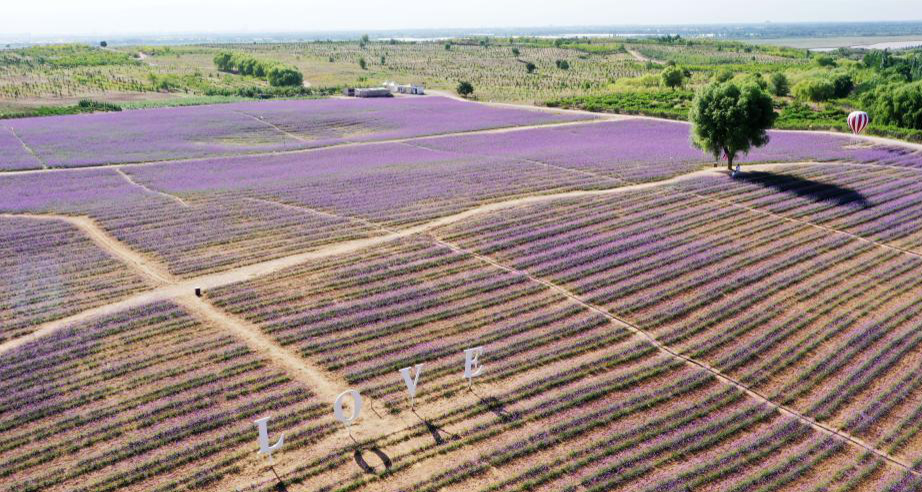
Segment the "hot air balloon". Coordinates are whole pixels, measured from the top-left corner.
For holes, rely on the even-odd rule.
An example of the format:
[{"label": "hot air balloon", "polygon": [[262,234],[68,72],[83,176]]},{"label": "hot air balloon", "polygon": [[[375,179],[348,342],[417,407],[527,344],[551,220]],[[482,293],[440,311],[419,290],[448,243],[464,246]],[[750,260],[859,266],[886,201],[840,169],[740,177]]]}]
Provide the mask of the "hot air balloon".
[{"label": "hot air balloon", "polygon": [[847,123],[853,134],[858,135],[866,128],[870,120],[868,114],[862,111],[855,111],[850,113],[847,119]]}]

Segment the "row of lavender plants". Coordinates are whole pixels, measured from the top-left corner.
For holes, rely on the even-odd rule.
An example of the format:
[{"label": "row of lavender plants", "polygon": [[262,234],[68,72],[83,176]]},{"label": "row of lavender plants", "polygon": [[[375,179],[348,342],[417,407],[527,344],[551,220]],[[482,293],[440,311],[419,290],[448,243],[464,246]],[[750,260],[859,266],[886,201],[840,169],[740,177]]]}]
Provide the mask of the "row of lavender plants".
[{"label": "row of lavender plants", "polygon": [[184,490],[221,489],[222,481],[258,461],[251,451],[257,435],[251,421],[270,411],[275,417],[273,427],[286,432],[290,450],[307,446],[333,431],[332,419],[322,419],[327,407],[314,400],[310,392],[272,368],[268,362],[219,329],[198,323],[174,304],[158,303],[78,324],[0,356],[0,436],[0,489],[10,491],[55,490],[103,491],[126,490]]},{"label": "row of lavender plants", "polygon": [[[443,238],[555,282],[653,333],[659,340],[693,357],[701,359],[766,394],[772,400],[789,404],[814,418],[842,426],[912,460],[918,457],[899,436],[914,436],[919,374],[911,364],[920,346],[918,319],[921,281],[915,273],[921,265],[918,256],[878,245],[808,223],[795,222],[731,204],[739,197],[753,191],[762,202],[787,206],[779,188],[757,189],[751,181],[722,178],[700,179],[722,191],[719,197],[694,181],[655,193],[630,193],[618,197],[562,201],[469,222],[439,233]],[[904,171],[877,171],[869,167],[847,170],[831,165],[827,168],[807,167],[817,185],[827,184],[823,172],[856,178],[848,183],[874,207],[915,193],[912,183],[891,182]],[[824,201],[823,209],[861,210],[862,205]],[[875,187],[890,181],[886,202]],[[784,179],[784,174],[776,172],[773,179]],[[748,206],[756,201],[740,200]]]},{"label": "row of lavender plants", "polygon": [[148,287],[142,279],[132,273],[116,259],[109,256],[75,227],[62,221],[0,216],[0,315],[0,342],[32,333],[38,326],[123,297]]},{"label": "row of lavender plants", "polygon": [[896,169],[875,164],[847,166],[849,165],[830,165],[787,168],[782,172],[745,172],[738,181],[715,177],[698,178],[681,184],[682,190],[737,203],[793,218],[807,221],[906,249],[915,249],[922,245],[922,187],[919,181],[920,171],[913,169]]},{"label": "row of lavender plants", "polygon": [[255,199],[230,193],[226,195],[165,195],[129,182],[112,169],[94,169],[0,178],[0,210],[16,213],[49,213],[86,215],[94,219],[103,229],[130,248],[153,257],[166,265],[171,272],[179,276],[191,276],[258,262],[305,251],[334,242],[367,237],[382,233],[375,227],[311,210],[285,206],[281,203]]},{"label": "row of lavender plants", "polygon": [[[390,457],[386,486],[400,490],[438,490],[455,487],[475,487],[492,468],[508,469],[510,478],[489,490],[557,490],[584,486],[601,490],[633,490],[641,484],[656,484],[682,472],[686,484],[719,481],[726,486],[783,483],[789,476],[758,479],[787,462],[802,464],[809,447],[831,444],[807,428],[661,352],[596,314],[535,282],[421,237],[374,249],[329,263],[308,264],[268,277],[208,292],[212,302],[257,324],[267,334],[360,389],[363,394],[385,403],[381,411],[403,414],[408,408],[396,369],[424,362],[416,410],[426,419],[406,431],[362,445],[379,449]],[[356,471],[348,453],[341,449],[299,465],[281,477],[286,483],[338,490],[376,489],[382,477]],[[483,343],[486,371],[470,394],[456,374],[457,347]],[[720,460],[721,467],[690,468],[679,465],[678,457],[697,456],[702,464]],[[803,469],[823,468],[833,454],[813,455]],[[425,462],[431,477],[418,483],[408,471]],[[268,490],[275,485],[268,482],[253,489]],[[858,454],[848,450],[849,459],[857,462]]]}]

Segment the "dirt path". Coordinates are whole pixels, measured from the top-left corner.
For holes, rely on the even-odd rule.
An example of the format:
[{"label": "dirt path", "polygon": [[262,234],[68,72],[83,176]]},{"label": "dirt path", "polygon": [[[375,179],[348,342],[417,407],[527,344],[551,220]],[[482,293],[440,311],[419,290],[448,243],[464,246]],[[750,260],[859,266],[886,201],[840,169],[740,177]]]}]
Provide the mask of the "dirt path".
[{"label": "dirt path", "polygon": [[167,193],[152,189],[144,185],[137,182],[120,168],[115,168],[115,172],[131,185],[138,187],[145,191],[145,192],[162,196],[177,202],[182,206],[187,208],[190,206],[183,199],[177,196]]},{"label": "dirt path", "polygon": [[639,52],[633,49],[626,48],[627,52],[638,61],[645,63],[649,62],[662,65],[664,62],[657,60],[647,57],[643,55]]},{"label": "dirt path", "polygon": [[7,127],[16,140],[18,141],[25,151],[41,165],[43,170],[48,168],[48,167],[45,161],[38,156],[33,150],[32,148],[28,146],[16,132],[13,127]]},{"label": "dirt path", "polygon": [[285,370],[289,377],[311,389],[320,399],[332,402],[340,393],[348,389],[348,385],[334,376],[311,364],[295,352],[280,345],[252,323],[225,312],[203,299],[187,293],[177,297],[175,301],[200,320],[231,332],[255,352],[272,361]]},{"label": "dirt path", "polygon": [[497,102],[491,101],[483,101],[462,97],[453,92],[441,90],[431,90],[427,89],[427,96],[412,96],[415,97],[443,97],[467,103],[475,104],[504,109],[511,109],[524,110],[562,115],[567,114],[593,116],[599,119],[595,122],[606,121],[617,121],[633,119],[635,115],[625,115],[614,113],[595,112],[576,109],[554,108],[546,106],[538,106],[530,104]]},{"label": "dirt path", "polygon": [[121,260],[124,264],[136,273],[156,285],[174,283],[175,279],[164,267],[136,252],[111,236],[93,220],[88,217],[76,216],[41,214],[0,214],[3,217],[14,217],[42,220],[63,221],[75,226],[85,233],[94,243],[117,259]]},{"label": "dirt path", "polygon": [[830,131],[796,130],[786,130],[778,129],[771,132],[786,133],[819,134],[838,137],[844,139],[851,139],[857,142],[866,142],[879,145],[888,145],[909,148],[922,152],[922,143],[915,143],[882,137],[866,135],[852,135],[847,133]]},{"label": "dirt path", "polygon": [[137,54],[138,60],[142,61],[148,65],[148,66],[155,67],[158,65],[154,62],[149,59],[149,55],[148,55],[141,51],[138,51]]},{"label": "dirt path", "polygon": [[160,287],[65,318],[46,323],[38,327],[32,334],[10,340],[0,344],[0,354],[53,333],[74,323],[154,302],[179,298],[193,292],[197,288],[208,289],[220,287],[272,274],[307,262],[355,252],[448,225],[479,215],[525,205],[563,199],[606,195],[645,189],[676,183],[699,176],[715,174],[718,170],[709,169],[662,181],[598,190],[573,191],[553,194],[525,196],[478,206],[459,213],[435,219],[423,224],[377,236],[336,243],[311,251],[266,261],[225,271],[182,280],[174,279],[162,266],[151,267],[152,263],[111,237],[89,218],[81,217],[23,214],[0,214],[5,217],[26,217],[43,220],[64,220],[76,224],[107,251],[119,253],[119,257],[135,268],[146,278],[154,280]]},{"label": "dirt path", "polygon": [[292,133],[266,120],[261,117],[250,114],[243,111],[235,110],[233,112],[250,118],[290,138],[303,142],[308,142],[309,140],[301,136]]},{"label": "dirt path", "polygon": [[[498,134],[544,128],[553,128],[597,124],[602,122],[624,120],[637,117],[621,115],[581,112],[593,115],[597,119],[515,126],[455,132],[390,139],[367,141],[354,141],[309,148],[233,154],[221,154],[203,157],[175,158],[150,161],[103,164],[74,167],[51,167],[43,169],[15,170],[4,171],[0,169],[0,180],[4,176],[11,176],[47,173],[76,172],[94,169],[143,167],[164,164],[201,162],[216,159],[289,155],[302,154],[322,151],[331,149],[379,145],[457,136],[492,134]],[[570,110],[560,110],[558,111],[577,112]],[[535,109],[539,108],[529,106],[528,108]]]},{"label": "dirt path", "polygon": [[[182,280],[175,279],[161,267],[154,267],[152,263],[112,238],[89,218],[79,217],[11,214],[0,214],[9,217],[29,217],[46,220],[66,220],[77,225],[106,250],[115,253],[147,278],[154,280],[161,286],[150,291],[138,294],[108,305],[97,307],[73,316],[43,324],[30,335],[10,340],[0,345],[0,354],[52,333],[73,323],[153,302],[172,299],[193,292],[197,288],[212,289],[269,275],[307,262],[356,252],[417,234],[426,233],[440,227],[451,225],[477,216],[522,206],[558,200],[609,195],[662,187],[703,176],[721,174],[724,170],[711,168],[675,177],[667,180],[596,190],[581,190],[541,195],[531,195],[480,205],[459,213],[435,219],[420,225],[394,231],[384,229],[385,234],[377,236],[336,243],[315,250],[253,264],[225,271]],[[674,190],[726,205],[748,210],[779,219],[807,225],[915,256],[919,253],[808,222],[790,218],[727,201],[680,190]],[[753,165],[746,169],[782,169],[786,167],[816,164],[808,162]],[[375,223],[359,221],[378,227]],[[821,163],[825,165],[835,165],[838,163]]]}]

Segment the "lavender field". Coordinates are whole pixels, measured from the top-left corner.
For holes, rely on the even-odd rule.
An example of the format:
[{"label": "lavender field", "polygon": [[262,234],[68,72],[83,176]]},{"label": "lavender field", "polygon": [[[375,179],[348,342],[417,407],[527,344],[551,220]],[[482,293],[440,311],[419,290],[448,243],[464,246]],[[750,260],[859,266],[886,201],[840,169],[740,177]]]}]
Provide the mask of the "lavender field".
[{"label": "lavender field", "polygon": [[[485,107],[444,98],[429,97],[414,99],[381,99],[364,101],[333,99],[229,104],[8,120],[0,124],[0,170],[52,167],[75,167],[108,164],[166,160],[313,148],[345,143],[408,138],[416,136],[593,119],[589,116]],[[36,156],[24,152],[24,146]]]},{"label": "lavender field", "polygon": [[[642,118],[594,119],[583,114],[497,107],[436,97],[378,100],[298,100],[11,120],[0,127],[0,389],[0,490],[5,491],[599,491],[922,491],[922,151],[915,147],[820,133],[772,132],[770,144],[743,157],[743,173],[734,177],[690,145],[688,125]],[[365,398],[361,416],[348,430],[334,417],[333,400],[349,389]],[[261,454],[254,420],[266,417],[270,442],[285,436],[271,463]],[[483,374],[464,380],[465,348],[482,347]],[[399,369],[423,364],[412,407]]]}]

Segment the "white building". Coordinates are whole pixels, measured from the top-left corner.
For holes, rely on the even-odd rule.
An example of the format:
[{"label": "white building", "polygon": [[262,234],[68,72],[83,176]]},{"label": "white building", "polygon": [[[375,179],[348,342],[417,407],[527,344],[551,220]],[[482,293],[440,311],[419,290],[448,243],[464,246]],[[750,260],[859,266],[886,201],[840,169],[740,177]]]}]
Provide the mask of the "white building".
[{"label": "white building", "polygon": [[405,85],[398,85],[396,88],[399,93],[403,94],[424,95],[425,91],[424,86],[415,84],[407,84]]},{"label": "white building", "polygon": [[375,88],[356,88],[354,93],[356,97],[388,97],[392,95],[391,91],[385,87],[379,87]]}]

